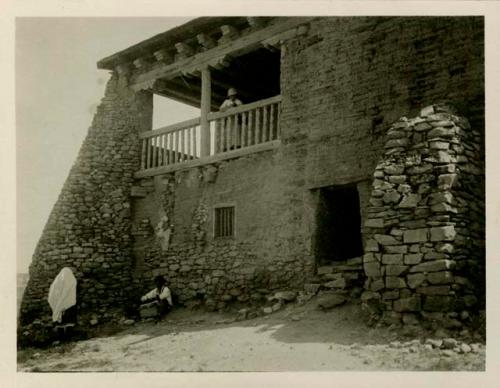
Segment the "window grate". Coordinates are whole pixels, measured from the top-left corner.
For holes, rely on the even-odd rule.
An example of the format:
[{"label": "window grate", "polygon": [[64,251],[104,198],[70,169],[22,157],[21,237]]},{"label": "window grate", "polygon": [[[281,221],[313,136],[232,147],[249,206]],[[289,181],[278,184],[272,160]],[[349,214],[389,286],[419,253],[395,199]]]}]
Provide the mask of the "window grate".
[{"label": "window grate", "polygon": [[215,209],[215,218],[214,237],[234,237],[234,217],[235,213],[234,211],[234,207],[220,207]]}]

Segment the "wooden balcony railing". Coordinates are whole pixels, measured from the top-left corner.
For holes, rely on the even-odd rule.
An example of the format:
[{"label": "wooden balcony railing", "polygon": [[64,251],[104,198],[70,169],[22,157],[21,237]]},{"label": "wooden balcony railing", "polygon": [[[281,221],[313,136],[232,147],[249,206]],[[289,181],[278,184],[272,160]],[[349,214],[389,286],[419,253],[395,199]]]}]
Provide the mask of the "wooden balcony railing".
[{"label": "wooden balcony railing", "polygon": [[281,96],[274,97],[237,107],[224,112],[210,113],[208,119],[210,123],[211,137],[211,149],[214,154],[251,146],[278,139],[279,105],[280,107]]},{"label": "wooden balcony railing", "polygon": [[[199,160],[197,165],[211,162],[215,159],[223,159],[240,155],[264,150],[274,146],[279,138],[279,116],[281,96],[274,97],[229,109],[228,111],[209,113],[207,117],[209,123],[208,130],[208,136],[202,136],[201,129],[201,119],[197,118],[143,133],[141,134],[142,144],[141,169],[137,175],[142,176],[147,176],[177,169],[181,164],[187,167],[193,164],[193,160]],[[202,155],[202,138],[207,140],[207,155]]]},{"label": "wooden balcony railing", "polygon": [[145,132],[140,135],[142,139],[141,170],[152,169],[183,162],[189,160],[200,157],[199,151],[200,127],[200,118],[196,118],[152,131]]}]

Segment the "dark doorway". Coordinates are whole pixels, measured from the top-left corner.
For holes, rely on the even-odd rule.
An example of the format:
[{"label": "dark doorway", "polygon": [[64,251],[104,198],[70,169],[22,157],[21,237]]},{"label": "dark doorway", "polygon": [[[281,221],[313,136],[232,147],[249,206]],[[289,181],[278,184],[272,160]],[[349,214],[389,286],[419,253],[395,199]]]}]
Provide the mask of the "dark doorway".
[{"label": "dark doorway", "polygon": [[315,254],[317,259],[317,263],[321,265],[330,263],[333,261],[342,261],[351,258],[361,256],[363,253],[361,233],[361,223],[359,199],[358,191],[356,186],[329,186],[318,190],[318,203],[316,217],[315,248]]}]

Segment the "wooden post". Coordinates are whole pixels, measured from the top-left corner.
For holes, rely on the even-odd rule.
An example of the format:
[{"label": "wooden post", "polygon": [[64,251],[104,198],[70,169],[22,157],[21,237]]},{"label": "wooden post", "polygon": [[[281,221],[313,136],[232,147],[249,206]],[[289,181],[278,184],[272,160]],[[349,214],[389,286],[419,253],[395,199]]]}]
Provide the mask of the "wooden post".
[{"label": "wooden post", "polygon": [[208,120],[208,114],[210,113],[211,103],[211,76],[210,71],[207,66],[201,72],[202,79],[201,102],[201,130],[200,139],[201,143],[200,148],[201,157],[208,156],[210,155],[210,124]]}]

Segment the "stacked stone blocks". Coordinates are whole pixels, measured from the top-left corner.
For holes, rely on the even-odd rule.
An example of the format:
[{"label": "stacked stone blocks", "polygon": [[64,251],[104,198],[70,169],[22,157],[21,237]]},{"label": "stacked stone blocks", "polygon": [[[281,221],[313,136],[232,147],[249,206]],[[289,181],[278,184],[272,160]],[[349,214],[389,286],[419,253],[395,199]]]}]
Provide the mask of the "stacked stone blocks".
[{"label": "stacked stone blocks", "polygon": [[456,311],[477,307],[482,297],[481,282],[477,277],[478,270],[484,269],[484,217],[482,186],[484,179],[480,154],[480,133],[471,128],[466,120],[451,113],[449,108],[435,105],[423,109],[418,117],[412,119],[402,118],[389,128],[384,153],[373,174],[373,188],[367,212],[368,217],[365,223],[365,243],[364,268],[367,278],[363,300],[378,300],[391,320],[413,322],[421,316],[437,319],[445,317],[444,312],[451,312],[453,317]]},{"label": "stacked stone blocks", "polygon": [[129,295],[133,288],[131,281],[133,263],[131,227],[131,206],[130,189],[134,183],[133,173],[139,169],[140,155],[139,132],[151,129],[152,96],[148,93],[135,93],[128,89],[122,80],[115,73],[108,83],[104,97],[99,107],[80,151],[48,220],[33,256],[28,283],[21,306],[21,331],[29,336],[31,323],[49,323],[51,318],[50,308],[47,299],[50,283],[64,266],[72,268],[78,283],[77,294],[79,323],[84,326],[88,324],[91,316],[96,315],[102,320],[111,319],[114,312],[123,308],[129,301]]}]

